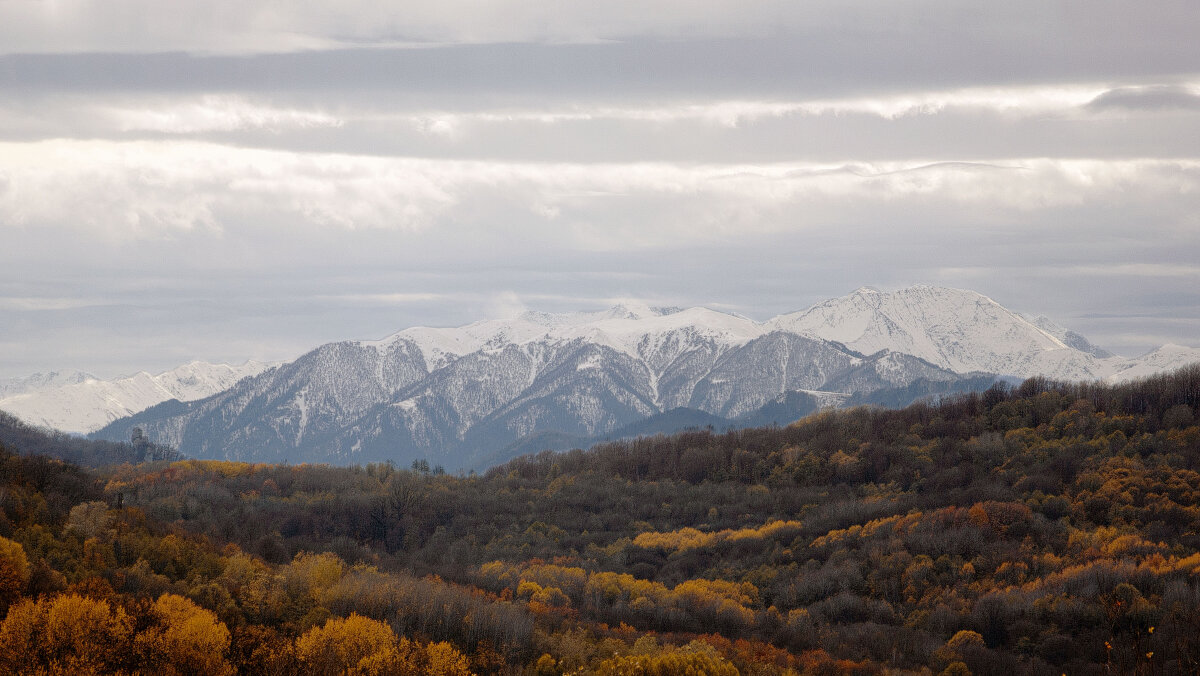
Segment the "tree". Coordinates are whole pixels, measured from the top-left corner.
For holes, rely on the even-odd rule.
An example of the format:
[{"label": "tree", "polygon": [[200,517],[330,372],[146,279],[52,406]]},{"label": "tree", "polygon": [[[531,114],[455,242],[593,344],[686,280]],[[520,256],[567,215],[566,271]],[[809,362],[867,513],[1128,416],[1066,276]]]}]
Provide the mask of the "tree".
[{"label": "tree", "polygon": [[224,623],[219,621],[214,613],[198,606],[187,598],[172,594],[162,594],[152,606],[151,613],[156,623],[137,637],[138,646],[161,674],[198,675],[232,675],[235,671],[227,658],[230,646],[230,632]]},{"label": "tree", "polygon": [[31,572],[27,557],[21,544],[0,536],[0,614],[19,598],[29,583]]},{"label": "tree", "polygon": [[99,537],[106,532],[110,521],[107,504],[101,501],[90,501],[75,505],[69,512],[66,529],[79,533],[84,539]]},{"label": "tree", "polygon": [[234,629],[231,647],[232,660],[237,668],[238,673],[255,676],[290,676],[299,672],[299,666],[296,660],[294,642],[269,627],[253,624],[245,624]]},{"label": "tree", "polygon": [[677,674],[693,674],[697,676],[736,676],[740,673],[737,668],[719,655],[712,646],[696,641],[680,649],[670,649],[652,654],[637,654],[617,656],[602,661],[595,670],[596,676],[673,676]]},{"label": "tree", "polygon": [[128,649],[132,632],[132,622],[123,609],[111,607],[108,603],[73,594],[46,599],[25,600],[11,607],[0,629],[0,672],[13,674],[54,672],[82,674],[108,673],[117,671],[121,662],[129,656]]},{"label": "tree", "polygon": [[430,643],[425,650],[428,657],[428,664],[426,673],[430,676],[472,676],[467,658],[448,642]]},{"label": "tree", "polygon": [[317,554],[302,552],[297,554],[286,569],[285,576],[288,588],[293,594],[311,597],[313,601],[320,603],[325,592],[340,580],[346,569],[345,563],[335,554],[328,552]]},{"label": "tree", "polygon": [[321,627],[314,627],[297,639],[296,646],[297,656],[306,673],[324,676],[335,676],[347,673],[364,674],[383,674],[393,669],[400,657],[396,636],[392,629],[385,623],[353,613],[347,618],[331,618]]}]

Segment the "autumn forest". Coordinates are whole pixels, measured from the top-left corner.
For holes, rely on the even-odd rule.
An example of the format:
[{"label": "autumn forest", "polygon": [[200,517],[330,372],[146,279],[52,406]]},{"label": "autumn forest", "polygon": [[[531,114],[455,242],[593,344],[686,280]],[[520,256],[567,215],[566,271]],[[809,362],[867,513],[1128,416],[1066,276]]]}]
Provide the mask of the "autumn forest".
[{"label": "autumn forest", "polygon": [[427,465],[273,465],[191,460],[127,463],[121,446],[49,436],[6,418],[0,424],[0,673],[31,674],[748,674],[1160,674],[1200,672],[1200,365],[1128,384],[1061,383],[1038,379],[894,410],[866,407],[818,413],[790,425],[718,433],[702,430],[609,443],[585,450],[524,456],[481,474],[453,475]]}]

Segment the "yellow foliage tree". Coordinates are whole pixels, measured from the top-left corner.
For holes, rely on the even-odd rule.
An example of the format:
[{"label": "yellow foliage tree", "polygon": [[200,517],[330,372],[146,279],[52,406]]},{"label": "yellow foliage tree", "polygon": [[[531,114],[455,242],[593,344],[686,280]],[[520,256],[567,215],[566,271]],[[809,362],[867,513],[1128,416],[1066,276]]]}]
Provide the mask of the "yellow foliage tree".
[{"label": "yellow foliage tree", "polygon": [[30,569],[27,557],[21,544],[0,536],[0,613],[17,600],[25,589],[30,579]]},{"label": "yellow foliage tree", "polygon": [[23,669],[32,667],[43,660],[39,638],[44,628],[46,610],[42,603],[26,599],[10,608],[0,628],[0,673],[22,673]]},{"label": "yellow foliage tree", "polygon": [[69,593],[50,599],[25,600],[11,607],[0,628],[0,672],[15,674],[62,673],[83,674],[116,673],[123,658],[128,657],[132,621],[120,607],[113,608],[108,603]]},{"label": "yellow foliage tree", "polygon": [[402,637],[398,645],[396,658],[389,663],[381,660],[387,668],[380,671],[361,670],[346,672],[354,674],[395,674],[401,676],[474,676],[468,658],[447,642],[423,644]]},{"label": "yellow foliage tree", "polygon": [[151,611],[157,624],[138,636],[137,641],[143,655],[156,666],[156,673],[165,674],[228,675],[235,671],[227,659],[230,646],[230,632],[224,623],[219,621],[214,613],[197,605],[189,599],[173,594],[163,594],[153,605]]},{"label": "yellow foliage tree", "polygon": [[[949,639],[944,646],[936,650],[933,655],[935,662],[946,664],[948,670],[956,663],[960,663],[972,654],[986,649],[986,644],[983,638],[979,633],[969,630],[961,630]],[[958,673],[951,669],[950,673]]]},{"label": "yellow foliage tree", "polygon": [[535,662],[534,669],[535,676],[558,676],[562,673],[558,666],[557,660],[552,656],[548,654],[544,654]]},{"label": "yellow foliage tree", "polygon": [[693,642],[681,649],[671,649],[655,654],[639,654],[616,656],[602,661],[593,672],[598,676],[675,676],[683,674],[690,676],[739,676],[737,668],[719,655],[711,646],[697,642]]},{"label": "yellow foliage tree", "polygon": [[348,674],[368,675],[394,673],[400,660],[396,636],[392,629],[385,623],[352,613],[348,618],[331,618],[321,627],[314,627],[297,639],[296,646],[297,656],[307,673],[329,676]]},{"label": "yellow foliage tree", "polygon": [[428,659],[427,666],[424,673],[430,676],[473,676],[466,657],[448,642],[430,643],[425,649]]},{"label": "yellow foliage tree", "polygon": [[317,554],[302,552],[296,555],[285,571],[285,577],[290,590],[308,595],[319,604],[326,591],[339,581],[346,571],[346,564],[335,554],[328,552]]}]

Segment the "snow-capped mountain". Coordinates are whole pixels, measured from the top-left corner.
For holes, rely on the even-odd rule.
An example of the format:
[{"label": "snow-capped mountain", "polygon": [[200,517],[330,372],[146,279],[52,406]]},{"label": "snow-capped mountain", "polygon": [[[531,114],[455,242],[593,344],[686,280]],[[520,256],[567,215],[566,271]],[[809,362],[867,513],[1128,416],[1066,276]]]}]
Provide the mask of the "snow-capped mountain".
[{"label": "snow-capped mountain", "polygon": [[1121,358],[1098,347],[1079,334],[1059,326],[1045,317],[1030,318],[1016,313],[977,292],[919,285],[889,293],[865,286],[848,295],[820,303],[807,310],[779,316],[767,323],[779,328],[840,343],[868,355],[882,349],[912,355],[956,373],[976,371],[1024,378],[1039,375],[1059,380],[1107,379],[1113,382],[1135,378],[1200,360],[1200,349],[1171,345],[1134,359]]},{"label": "snow-capped mountain", "polygon": [[93,375],[80,371],[59,372],[54,371],[47,373],[36,373],[26,377],[0,379],[0,399],[22,394],[83,382],[90,379],[95,379]]},{"label": "snow-capped mountain", "polygon": [[1050,334],[1066,345],[1094,356],[1101,359],[1112,358],[1114,354],[1093,344],[1080,334],[1061,326],[1044,316],[1031,317],[1026,315],[1021,316],[1040,329]]},{"label": "snow-capped mountain", "polygon": [[885,293],[871,287],[864,287],[847,296],[827,301],[804,311],[778,317],[771,322],[781,329],[841,343],[855,350],[870,354],[884,349],[916,356],[938,366],[960,373],[975,371],[1022,376],[1038,374],[1066,378],[1094,378],[1101,370],[1094,356],[1074,349],[1052,334],[983,295],[952,289],[924,286],[915,286],[892,293]]},{"label": "snow-capped mountain", "polygon": [[39,374],[22,379],[8,381],[0,402],[0,409],[15,415],[27,423],[74,433],[92,432],[117,419],[131,415],[164,401],[175,399],[186,401],[203,398],[229,388],[242,378],[262,372],[270,365],[253,360],[240,365],[214,364],[202,362],[192,362],[157,375],[141,372],[129,377],[106,381],[82,372]]},{"label": "snow-capped mountain", "polygon": [[1186,364],[1200,362],[1200,349],[1172,344],[1168,344],[1147,353],[1135,359],[1123,360],[1116,365],[1116,369],[1104,378],[1109,382],[1122,382],[1142,378],[1166,371],[1172,370]]},{"label": "snow-capped mountain", "polygon": [[835,402],[872,392],[924,393],[984,386],[995,376],[1083,379],[1131,377],[1200,360],[1200,350],[1167,348],[1133,361],[1112,356],[1046,319],[1029,320],[972,291],[919,286],[888,293],[869,288],[764,322],[703,308],[677,309],[627,303],[602,312],[555,314],[530,312],[509,320],[488,320],[454,328],[409,328],[380,341],[350,341],[324,345],[290,363],[264,371],[210,397],[186,403],[170,401],[105,427],[97,436],[122,440],[136,424],[154,441],[174,446],[187,455],[248,460],[354,462],[426,458],[450,467],[480,466],[502,449],[534,435],[554,434],[573,439],[596,438],[666,412],[693,410],[692,419],[755,420],[800,396],[811,402]]}]

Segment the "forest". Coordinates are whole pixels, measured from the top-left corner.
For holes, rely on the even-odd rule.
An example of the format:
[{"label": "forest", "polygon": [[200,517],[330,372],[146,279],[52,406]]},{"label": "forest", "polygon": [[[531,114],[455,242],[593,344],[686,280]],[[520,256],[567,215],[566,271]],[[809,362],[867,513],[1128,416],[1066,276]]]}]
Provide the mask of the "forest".
[{"label": "forest", "polygon": [[722,432],[703,430],[602,444],[586,450],[523,456],[481,474],[451,475],[419,463],[403,468],[386,463],[347,468],[189,460],[132,463],[116,445],[102,449],[114,461],[87,469],[88,446],[71,446],[54,459],[55,439],[26,430],[0,444],[0,672],[20,674],[737,674],[1155,674],[1200,672],[1200,365],[1126,384],[1060,383],[1039,378],[891,410],[873,407],[821,412],[787,425]]}]

